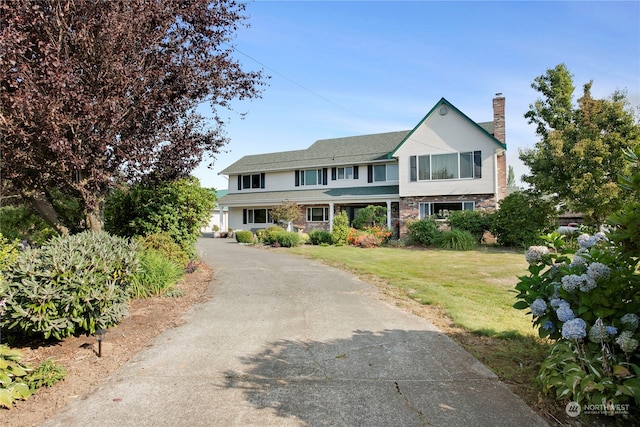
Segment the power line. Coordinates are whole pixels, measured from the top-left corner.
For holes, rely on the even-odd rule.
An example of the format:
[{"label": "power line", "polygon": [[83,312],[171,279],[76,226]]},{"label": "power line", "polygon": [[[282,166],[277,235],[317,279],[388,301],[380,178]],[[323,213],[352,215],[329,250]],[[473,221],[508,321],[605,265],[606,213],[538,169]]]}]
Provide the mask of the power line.
[{"label": "power line", "polygon": [[260,65],[266,69],[281,77],[291,83],[319,98],[348,113],[361,119],[369,120],[364,117],[348,109],[326,97],[301,84],[260,61],[240,50],[236,47],[228,44],[225,44],[230,48],[235,51],[241,54]]}]

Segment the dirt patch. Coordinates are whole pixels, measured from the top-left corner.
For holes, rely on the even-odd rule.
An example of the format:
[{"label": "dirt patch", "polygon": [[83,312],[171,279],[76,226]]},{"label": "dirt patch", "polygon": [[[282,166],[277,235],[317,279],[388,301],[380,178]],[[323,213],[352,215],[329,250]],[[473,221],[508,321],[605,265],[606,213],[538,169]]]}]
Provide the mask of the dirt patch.
[{"label": "dirt patch", "polygon": [[70,402],[81,396],[107,377],[145,347],[151,345],[153,339],[165,329],[176,327],[183,323],[182,317],[191,306],[207,299],[207,289],[212,277],[212,270],[204,264],[200,264],[195,272],[188,274],[177,287],[183,295],[177,297],[157,297],[132,301],[129,316],[118,325],[108,330],[102,345],[102,357],[98,357],[96,339],[92,336],[83,336],[71,338],[55,344],[33,343],[24,347],[15,347],[23,353],[23,362],[33,367],[51,358],[66,368],[67,378],[50,388],[43,388],[25,401],[18,401],[12,409],[0,409],[0,425],[23,426],[32,426],[39,425],[54,415]]}]

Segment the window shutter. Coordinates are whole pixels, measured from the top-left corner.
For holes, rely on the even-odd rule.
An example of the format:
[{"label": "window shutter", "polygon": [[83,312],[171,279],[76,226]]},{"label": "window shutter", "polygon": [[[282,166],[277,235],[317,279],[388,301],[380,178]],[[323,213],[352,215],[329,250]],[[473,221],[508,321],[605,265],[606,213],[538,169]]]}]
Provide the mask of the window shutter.
[{"label": "window shutter", "polygon": [[331,172],[331,178],[332,180],[336,180],[337,178],[337,169],[336,167],[332,167]]},{"label": "window shutter", "polygon": [[243,209],[243,224],[247,224],[247,209]]},{"label": "window shutter", "polygon": [[354,166],[353,167],[353,176],[355,180],[359,179],[359,167],[360,166],[356,165]]},{"label": "window shutter", "polygon": [[260,188],[264,189],[265,187],[265,173],[261,173],[260,176]]},{"label": "window shutter", "polygon": [[368,165],[367,167],[368,179],[367,183],[372,183],[373,181],[373,165]]},{"label": "window shutter", "polygon": [[323,168],[322,171],[322,185],[327,185],[328,183],[328,168]]},{"label": "window shutter", "polygon": [[481,151],[474,151],[474,178],[482,178],[482,168]]},{"label": "window shutter", "polygon": [[417,156],[410,156],[410,181],[414,182],[417,181]]},{"label": "window shutter", "polygon": [[295,178],[295,185],[297,188],[300,184],[300,179],[299,174],[300,176],[300,172],[299,170],[295,170],[294,172]]},{"label": "window shutter", "polygon": [[238,174],[237,187],[238,190],[242,190],[242,177],[243,176],[239,175]]}]

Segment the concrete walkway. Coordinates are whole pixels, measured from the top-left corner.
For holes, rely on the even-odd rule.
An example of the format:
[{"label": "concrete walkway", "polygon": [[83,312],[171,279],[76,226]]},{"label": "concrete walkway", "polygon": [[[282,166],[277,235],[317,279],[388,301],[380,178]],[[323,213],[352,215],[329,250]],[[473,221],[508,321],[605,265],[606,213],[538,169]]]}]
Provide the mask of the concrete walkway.
[{"label": "concrete walkway", "polygon": [[190,309],[185,325],[164,332],[148,347],[87,395],[77,399],[44,426],[409,426],[542,426],[546,424],[486,368],[428,322],[377,299],[378,290],[347,273],[277,250],[267,250],[239,245],[232,240],[204,238],[197,243],[203,258],[214,270],[215,278],[210,286],[211,300]]}]

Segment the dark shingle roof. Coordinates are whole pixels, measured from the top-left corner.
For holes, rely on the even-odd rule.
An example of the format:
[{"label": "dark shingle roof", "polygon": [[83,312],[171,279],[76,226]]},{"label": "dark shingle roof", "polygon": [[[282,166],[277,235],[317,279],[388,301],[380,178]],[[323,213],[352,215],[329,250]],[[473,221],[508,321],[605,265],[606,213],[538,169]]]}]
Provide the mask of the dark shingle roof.
[{"label": "dark shingle roof", "polygon": [[289,170],[310,167],[325,167],[354,164],[385,160],[390,152],[405,138],[409,130],[393,132],[319,140],[305,150],[298,150],[245,156],[219,173],[224,175],[237,174],[258,171],[266,171]]}]

